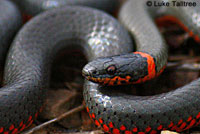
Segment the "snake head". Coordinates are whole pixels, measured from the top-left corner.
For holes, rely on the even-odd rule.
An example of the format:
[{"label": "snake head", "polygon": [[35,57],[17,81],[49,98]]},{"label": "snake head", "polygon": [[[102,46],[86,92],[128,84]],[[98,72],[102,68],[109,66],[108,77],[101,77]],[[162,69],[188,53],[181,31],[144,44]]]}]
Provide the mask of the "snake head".
[{"label": "snake head", "polygon": [[99,58],[90,62],[83,68],[82,73],[85,78],[90,81],[104,85],[122,85],[131,84],[135,82],[136,84],[139,80],[141,83],[141,79],[148,75],[148,64],[147,59],[143,57],[139,54],[130,53],[130,54],[119,55],[110,57],[103,58]]}]

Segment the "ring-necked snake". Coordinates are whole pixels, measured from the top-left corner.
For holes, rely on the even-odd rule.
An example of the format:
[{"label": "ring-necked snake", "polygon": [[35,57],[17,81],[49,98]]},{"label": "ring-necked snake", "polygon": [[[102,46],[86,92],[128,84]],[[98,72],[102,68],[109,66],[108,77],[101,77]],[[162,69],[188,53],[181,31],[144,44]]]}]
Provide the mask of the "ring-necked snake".
[{"label": "ring-necked snake", "polygon": [[[47,11],[35,17],[23,26],[15,38],[9,51],[6,62],[4,80],[5,86],[2,87],[0,93],[0,133],[18,133],[31,124],[38,115],[39,110],[45,97],[45,93],[47,88],[52,60],[59,51],[65,47],[71,46],[78,47],[83,51],[90,62],[83,70],[84,75],[96,82],[101,80],[101,83],[113,85],[113,84],[136,83],[144,81],[153,78],[163,70],[167,60],[167,48],[159,33],[151,19],[158,13],[165,13],[170,14],[178,18],[182,23],[170,16],[169,19],[175,20],[184,27],[186,30],[191,29],[190,34],[198,40],[199,30],[199,21],[198,0],[196,8],[183,7],[171,8],[161,8],[147,7],[145,0],[134,1],[130,0],[122,7],[120,14],[120,20],[129,30],[136,40],[137,52],[119,56],[91,61],[95,58],[128,53],[132,51],[132,41],[128,33],[115,19],[101,11],[90,8],[75,6],[58,8]],[[101,126],[105,132],[118,133],[155,133],[160,130],[167,129],[178,131],[184,130],[199,124],[200,110],[199,90],[200,86],[199,79],[189,84],[172,92],[154,96],[143,97],[111,93],[108,91],[117,88],[125,89],[129,87],[123,86],[119,87],[103,86],[87,81],[85,83],[84,96],[88,112],[95,121],[96,125]],[[128,74],[133,70],[134,74]],[[94,78],[98,76],[105,78]]]},{"label": "ring-necked snake", "polygon": [[106,86],[109,85],[119,85],[137,83],[145,81],[154,77],[162,72],[164,66],[165,66],[167,58],[167,48],[152,19],[158,15],[163,15],[167,14],[166,19],[177,23],[192,36],[198,41],[199,41],[200,16],[199,1],[189,1],[192,2],[196,2],[196,7],[182,6],[176,7],[178,6],[163,7],[147,6],[146,0],[129,0],[122,8],[119,16],[120,20],[129,31],[134,38],[136,43],[136,52],[127,54],[119,55],[114,57],[100,58],[88,63],[83,70],[83,74],[87,79],[105,85],[103,86],[90,82],[86,82],[85,86],[84,95],[86,106],[91,118],[94,120],[97,126],[101,126],[104,131],[117,134],[120,133],[132,134],[130,133],[140,133],[138,134],[149,133],[154,134],[158,131],[167,129],[179,132],[190,128],[200,123],[200,79],[197,80],[185,86],[170,92],[153,96],[147,96],[143,97],[116,93],[112,91],[117,90],[126,90],[130,88],[129,86]]}]

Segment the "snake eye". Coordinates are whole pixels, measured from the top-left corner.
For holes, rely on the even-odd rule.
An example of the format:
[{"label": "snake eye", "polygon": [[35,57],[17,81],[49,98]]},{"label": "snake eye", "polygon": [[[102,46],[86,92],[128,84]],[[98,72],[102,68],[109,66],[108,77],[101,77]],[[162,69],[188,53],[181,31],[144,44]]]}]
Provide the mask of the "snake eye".
[{"label": "snake eye", "polygon": [[115,73],[116,71],[116,67],[113,65],[109,66],[107,69],[107,73],[111,75]]}]

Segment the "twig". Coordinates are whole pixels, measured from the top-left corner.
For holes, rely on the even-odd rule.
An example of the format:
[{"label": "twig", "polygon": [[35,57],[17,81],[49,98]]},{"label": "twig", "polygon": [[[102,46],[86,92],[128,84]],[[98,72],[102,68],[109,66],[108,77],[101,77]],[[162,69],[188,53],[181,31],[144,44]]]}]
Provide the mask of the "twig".
[{"label": "twig", "polygon": [[23,133],[24,134],[31,134],[36,131],[40,130],[40,129],[45,127],[50,124],[58,121],[74,113],[81,111],[85,108],[84,105],[81,105],[77,107],[65,113],[64,113],[58,117],[43,123],[35,127],[28,131]]},{"label": "twig", "polygon": [[167,65],[168,69],[173,69],[171,68],[175,69],[174,68],[177,70],[186,71],[200,71],[200,64],[198,63],[182,63],[178,62],[172,63],[174,62],[169,62]]},{"label": "twig", "polygon": [[165,130],[166,131],[162,131],[161,134],[179,134],[179,133],[171,131]]},{"label": "twig", "polygon": [[195,62],[200,61],[200,56],[195,56],[195,57],[183,55],[179,55],[173,56],[174,55],[170,56],[169,55],[168,61],[172,62],[173,60],[173,62],[178,61],[179,61],[186,62],[184,61],[191,62]]}]

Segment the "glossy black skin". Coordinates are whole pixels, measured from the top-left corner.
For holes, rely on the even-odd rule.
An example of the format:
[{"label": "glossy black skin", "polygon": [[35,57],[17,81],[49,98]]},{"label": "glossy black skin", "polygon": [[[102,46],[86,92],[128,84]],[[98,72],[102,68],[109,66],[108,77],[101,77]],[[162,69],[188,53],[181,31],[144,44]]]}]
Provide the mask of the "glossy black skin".
[{"label": "glossy black skin", "polygon": [[77,5],[81,6],[92,7],[98,9],[104,10],[105,11],[111,13],[116,10],[119,6],[119,0],[12,0],[20,7],[23,12],[29,15],[34,16],[42,12],[47,10],[52,9],[59,7],[66,6],[70,6]]},{"label": "glossy black skin", "polygon": [[[84,89],[84,97],[86,104],[86,106],[90,114],[95,116],[94,120],[97,122],[103,121],[100,125],[103,129],[105,125],[109,128],[105,129],[111,133],[115,130],[122,134],[126,131],[131,131],[136,128],[136,133],[142,132],[145,133],[154,133],[159,132],[164,129],[180,132],[200,124],[200,79],[197,80],[177,89],[167,93],[151,96],[144,97],[125,94],[122,92],[125,90],[129,90],[131,86],[100,86],[102,85],[86,81]],[[179,19],[184,25],[196,35],[200,36],[199,24],[200,5],[200,1],[196,0],[187,0],[187,2],[196,2],[197,6],[193,8],[187,7],[173,7],[166,8],[150,6],[146,6],[146,0],[130,0],[125,3],[120,12],[119,18],[121,22],[129,31],[134,38],[136,43],[136,50],[139,51],[145,52],[153,56],[156,66],[156,72],[159,72],[166,65],[167,59],[167,47],[153,21],[153,17],[157,16],[159,13],[163,14],[172,15]],[[125,130],[120,129],[123,124]],[[112,127],[108,126],[112,122]]]},{"label": "glossy black skin", "polygon": [[[102,125],[106,123],[107,127],[109,123],[112,122],[115,128],[120,128],[122,124],[127,128],[125,129],[131,131],[135,128],[137,128],[138,132],[145,132],[146,128],[149,126],[158,133],[161,131],[156,129],[162,124],[162,128],[169,129],[167,130],[177,131],[176,129],[172,129],[174,125],[181,126],[182,124],[177,125],[180,120],[187,123],[184,129],[190,124],[192,120],[187,121],[190,116],[195,120],[195,124],[191,125],[194,127],[199,120],[195,118],[199,113],[200,101],[199,97],[200,91],[199,92],[200,83],[199,79],[183,87],[177,89],[168,93],[151,96],[137,96],[123,93],[123,91],[127,91],[130,90],[130,86],[101,86],[92,82],[85,82],[84,98],[87,106],[90,109],[89,114],[95,113],[95,119],[98,120],[101,118],[104,121]],[[113,128],[109,128],[109,132],[113,132]],[[174,124],[170,127],[167,127],[172,123]],[[120,133],[124,133],[124,131],[120,131]]]},{"label": "glossy black skin", "polygon": [[1,66],[4,65],[6,55],[9,47],[14,37],[14,36],[21,26],[22,24],[21,15],[19,10],[16,5],[12,4],[14,3],[8,0],[1,0],[0,3],[0,64]]},{"label": "glossy black skin", "polygon": [[[112,16],[108,15],[102,11],[86,7],[71,6],[69,7],[64,7],[50,10],[35,17],[25,24],[15,37],[8,54],[5,67],[4,81],[4,85],[0,90],[0,128],[2,127],[4,131],[13,132],[8,129],[13,125],[17,129],[22,121],[26,125],[30,124],[28,120],[32,116],[31,120],[35,120],[35,115],[42,106],[45,98],[47,89],[49,84],[51,64],[57,53],[64,48],[69,46],[77,49],[77,45],[90,61],[91,60],[101,55],[101,53],[92,53],[99,50],[99,40],[103,44],[107,44],[106,49],[102,52],[106,51],[107,55],[115,50],[115,54],[118,54],[126,52],[131,49],[132,42],[128,33]],[[117,48],[123,44],[125,44],[125,49],[121,50]],[[110,38],[106,37],[102,33],[106,33]],[[117,39],[123,36],[123,40],[119,40]]]},{"label": "glossy black skin", "polygon": [[[19,32],[11,46],[6,63],[5,72],[5,84],[0,92],[0,125],[6,132],[13,123],[17,128],[22,120],[26,123],[29,117],[34,115],[42,105],[48,84],[51,63],[57,52],[70,44],[74,44],[79,46],[88,59],[90,61],[99,57],[115,55],[125,53],[132,51],[132,42],[129,35],[117,21],[104,13],[89,8],[73,7],[65,7],[46,12],[34,18],[25,25]],[[142,97],[128,95],[111,92],[111,90],[119,89],[126,90],[130,87],[105,87],[86,81],[84,89],[84,97],[87,107],[91,110],[88,112],[95,114],[97,119],[102,118],[104,124],[108,125],[109,122],[113,122],[114,127],[119,129],[121,125],[125,126],[127,130],[131,130],[135,127],[144,132],[147,126],[151,126],[152,130],[156,130],[161,124],[166,129],[171,122],[177,124],[181,119],[189,125],[192,121],[186,122],[189,116],[198,123],[197,115],[200,108],[200,80],[198,79],[188,85],[168,93],[154,96]],[[159,71],[165,63],[166,65],[167,55],[167,50],[158,32],[147,13],[143,8],[135,3],[136,1],[131,1],[123,9],[120,17],[127,28],[132,27],[136,27],[136,38],[137,50],[143,50],[151,54],[155,54],[156,62]],[[184,17],[188,13],[193,13],[193,8],[184,10],[185,13],[181,12]],[[151,45],[145,44],[147,41]],[[112,132],[113,128],[108,128]],[[139,4],[145,4],[137,1]],[[135,13],[136,17],[132,17]],[[132,7],[136,4],[135,8]],[[124,133],[124,131],[119,132]]]}]

